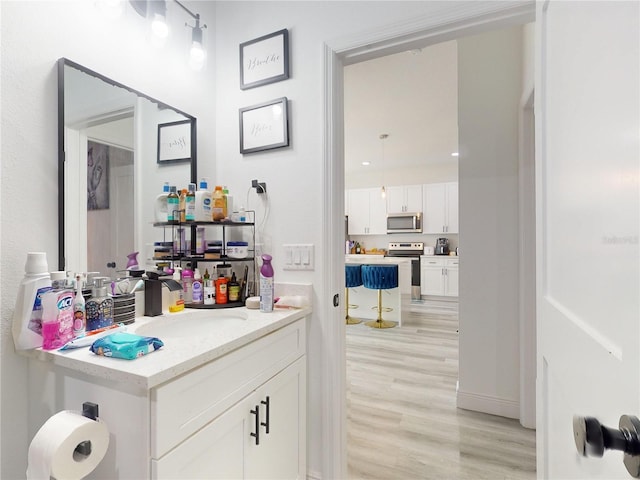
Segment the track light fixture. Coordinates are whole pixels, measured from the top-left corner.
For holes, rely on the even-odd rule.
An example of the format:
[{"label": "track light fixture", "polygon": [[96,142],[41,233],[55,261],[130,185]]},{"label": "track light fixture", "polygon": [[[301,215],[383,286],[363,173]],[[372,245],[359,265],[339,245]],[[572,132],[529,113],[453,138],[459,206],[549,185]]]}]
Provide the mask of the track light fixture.
[{"label": "track light fixture", "polygon": [[[167,0],[130,0],[130,2],[136,12],[142,16],[151,20],[151,28],[155,36],[162,41],[168,37],[169,33],[169,28],[167,22]],[[195,25],[189,25],[189,22],[184,25],[192,29],[189,65],[196,70],[201,70],[205,64],[206,58],[206,52],[203,41],[203,29],[207,28],[206,24],[201,24],[200,20],[200,15],[191,11],[178,0],[172,1],[195,20]]]}]

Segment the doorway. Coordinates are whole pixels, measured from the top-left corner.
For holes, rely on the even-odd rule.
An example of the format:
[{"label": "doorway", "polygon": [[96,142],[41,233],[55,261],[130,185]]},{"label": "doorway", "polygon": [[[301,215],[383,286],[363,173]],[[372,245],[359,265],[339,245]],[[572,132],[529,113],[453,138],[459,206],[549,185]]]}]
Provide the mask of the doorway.
[{"label": "doorway", "polygon": [[[534,4],[503,6],[482,4],[471,10],[454,14],[455,20],[447,15],[412,20],[403,25],[398,24],[385,31],[385,38],[378,30],[359,37],[359,43],[350,45],[325,45],[325,117],[325,172],[324,196],[330,208],[325,210],[325,226],[324,237],[328,255],[338,267],[329,272],[323,287],[328,297],[339,291],[344,281],[344,248],[343,195],[337,194],[344,189],[344,169],[342,155],[343,140],[342,135],[342,70],[345,65],[407,49],[418,43],[426,45],[461,36],[506,26],[526,23],[534,20]],[[323,471],[330,478],[344,478],[346,473],[345,388],[345,352],[344,327],[339,309],[334,309],[334,319],[325,326],[325,333],[330,340],[325,347],[325,358],[332,358],[323,365],[324,392],[323,413],[327,419],[323,447],[326,453]]]}]

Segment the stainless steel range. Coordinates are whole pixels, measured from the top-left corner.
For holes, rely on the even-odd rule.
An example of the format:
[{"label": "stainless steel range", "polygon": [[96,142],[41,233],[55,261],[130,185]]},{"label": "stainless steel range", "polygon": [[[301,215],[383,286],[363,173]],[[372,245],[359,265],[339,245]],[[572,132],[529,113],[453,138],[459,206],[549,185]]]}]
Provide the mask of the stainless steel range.
[{"label": "stainless steel range", "polygon": [[388,244],[386,257],[402,257],[411,259],[411,300],[421,300],[420,281],[420,256],[423,255],[424,249],[424,242],[392,242]]}]

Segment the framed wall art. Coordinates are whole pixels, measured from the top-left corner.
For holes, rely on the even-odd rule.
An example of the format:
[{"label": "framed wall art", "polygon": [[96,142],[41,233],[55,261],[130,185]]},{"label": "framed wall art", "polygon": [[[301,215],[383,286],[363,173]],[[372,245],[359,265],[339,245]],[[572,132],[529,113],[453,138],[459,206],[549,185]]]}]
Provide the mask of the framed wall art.
[{"label": "framed wall art", "polygon": [[158,125],[158,137],[157,164],[181,162],[191,160],[191,120],[182,120]]},{"label": "framed wall art", "polygon": [[283,97],[252,106],[239,109],[240,147],[240,153],[245,154],[289,146],[288,117],[288,101],[287,97]]},{"label": "framed wall art", "polygon": [[284,80],[289,78],[289,45],[288,30],[284,29],[246,42],[240,44],[240,88],[244,90]]}]

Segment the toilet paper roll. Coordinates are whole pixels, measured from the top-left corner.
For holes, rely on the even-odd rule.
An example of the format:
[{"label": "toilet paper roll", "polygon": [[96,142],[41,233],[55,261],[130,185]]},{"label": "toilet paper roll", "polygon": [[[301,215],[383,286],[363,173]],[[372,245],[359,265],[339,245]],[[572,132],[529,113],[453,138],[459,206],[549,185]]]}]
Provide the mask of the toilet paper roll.
[{"label": "toilet paper roll", "polygon": [[[103,458],[106,453],[109,442],[109,433],[106,425],[100,420],[96,421],[83,416],[80,412],[68,411],[61,411],[48,419],[35,435],[29,447],[27,475],[27,480],[48,480],[52,477],[58,479],[72,480],[81,479],[93,471]],[[83,444],[84,448],[76,448],[84,442],[91,442]]]}]

